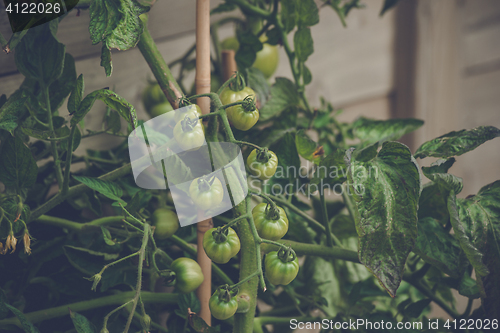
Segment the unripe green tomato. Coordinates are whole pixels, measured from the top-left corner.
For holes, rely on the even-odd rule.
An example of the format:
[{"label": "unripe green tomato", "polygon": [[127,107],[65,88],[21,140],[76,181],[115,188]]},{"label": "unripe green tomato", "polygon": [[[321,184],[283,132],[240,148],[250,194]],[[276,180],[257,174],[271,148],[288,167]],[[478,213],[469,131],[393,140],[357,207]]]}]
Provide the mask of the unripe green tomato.
[{"label": "unripe green tomato", "polygon": [[[242,105],[237,105],[226,108],[226,110],[228,119],[234,127],[242,131],[246,131],[253,127],[257,122],[259,118],[259,112],[256,108],[254,111],[246,111]],[[256,94],[251,88],[247,87],[239,91],[234,91],[228,87],[227,87],[221,92],[220,96],[221,102],[225,105],[237,102],[242,101],[248,96],[256,97]]]},{"label": "unripe green tomato", "polygon": [[204,279],[203,272],[202,274],[201,268],[197,262],[189,258],[182,257],[173,261],[170,268],[176,274],[175,279],[175,285],[178,290],[183,293],[189,293],[195,290],[200,286]]},{"label": "unripe green tomato", "polygon": [[192,129],[185,131],[182,127],[182,121],[178,122],[174,128],[173,134],[178,144],[186,151],[193,150],[191,151],[197,150],[202,146],[205,141],[204,129],[203,125],[199,119],[196,124]]},{"label": "unripe green tomato", "polygon": [[299,269],[299,265],[297,256],[294,260],[288,262],[284,262],[278,255],[278,251],[273,251],[266,254],[265,263],[265,274],[267,278],[272,284],[277,285],[287,285],[294,280],[298,273]]},{"label": "unripe green tomato", "polygon": [[155,105],[167,102],[167,99],[164,94],[159,85],[160,84],[154,83],[150,83],[145,89],[143,92],[142,98],[143,104],[147,112],[148,111],[149,112]]},{"label": "unripe green tomato", "polygon": [[214,294],[211,297],[209,301],[209,307],[212,314],[216,318],[220,320],[224,320],[229,318],[233,316],[236,312],[238,307],[238,302],[237,304],[236,296],[231,297],[228,302],[220,298],[220,291],[216,290]]},{"label": "unripe green tomato", "polygon": [[[264,42],[268,40],[266,36],[262,36],[258,39],[264,44],[262,50],[258,51],[256,55],[256,59],[253,64],[252,67],[259,69],[264,75],[267,79],[271,77],[277,69],[279,62],[279,51],[277,45],[271,45]],[[221,48],[224,50],[231,50],[238,51],[239,47],[239,42],[236,37],[228,37],[221,42]]]},{"label": "unripe green tomato", "polygon": [[261,203],[253,208],[252,212],[252,216],[254,220],[255,226],[258,232],[259,236],[266,239],[275,241],[280,239],[288,232],[289,222],[287,216],[285,212],[282,207],[277,206],[279,213],[276,220],[267,216],[267,212],[271,209],[271,206],[266,203]]},{"label": "unripe green tomato", "polygon": [[177,214],[169,209],[164,207],[155,210],[151,216],[152,222],[155,227],[154,237],[159,240],[162,240],[171,237],[178,230],[179,226],[179,222]]},{"label": "unripe green tomato", "polygon": [[258,161],[257,154],[259,153],[257,149],[254,149],[249,155],[247,159],[247,165],[249,169],[251,174],[264,181],[270,179],[275,173],[277,169],[278,163],[278,159],[275,153],[271,151],[268,151],[269,159],[265,162]]},{"label": "unripe green tomato", "polygon": [[207,210],[210,208],[218,205],[222,202],[224,194],[223,188],[221,182],[218,178],[215,178],[210,188],[204,191],[200,188],[198,181],[198,177],[191,182],[189,189],[189,193],[192,200],[195,204],[198,209],[203,210]]},{"label": "unripe green tomato", "polygon": [[191,118],[197,118],[202,115],[202,112],[200,108],[197,104],[192,104],[185,107],[180,108],[176,110],[175,111],[175,122],[177,123],[184,119],[187,115]]},{"label": "unripe green tomato", "polygon": [[203,239],[203,247],[208,257],[213,261],[220,264],[225,264],[240,251],[240,241],[238,236],[235,231],[231,228],[227,228],[228,234],[224,237],[226,238],[224,241],[218,242],[216,237],[214,237],[214,232],[218,233],[218,228],[213,228],[205,232]]},{"label": "unripe green tomato", "polygon": [[153,118],[165,114],[171,111],[173,111],[173,109],[169,102],[167,101],[168,102],[161,103],[156,105],[151,108],[149,112],[148,112],[152,119]]}]

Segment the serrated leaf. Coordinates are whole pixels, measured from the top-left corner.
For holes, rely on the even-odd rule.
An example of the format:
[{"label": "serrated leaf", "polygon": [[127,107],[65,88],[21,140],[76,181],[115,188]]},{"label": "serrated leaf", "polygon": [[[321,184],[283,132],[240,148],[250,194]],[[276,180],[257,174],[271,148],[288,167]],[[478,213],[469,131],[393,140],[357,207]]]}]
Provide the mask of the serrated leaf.
[{"label": "serrated leaf", "polygon": [[12,187],[19,193],[20,190],[24,188],[30,188],[36,181],[38,170],[38,168],[29,148],[24,143],[20,137],[17,134],[16,137],[7,137],[3,143],[0,153],[1,158],[0,161],[0,180],[8,187]]},{"label": "serrated leaf", "polygon": [[78,333],[97,333],[97,329],[94,324],[93,324],[85,317],[84,316],[72,311],[69,309],[71,319],[75,328],[77,332]]},{"label": "serrated leaf", "polygon": [[308,58],[314,51],[314,43],[312,37],[311,32],[309,28],[299,28],[294,35],[294,41],[295,53],[299,61],[305,62]]},{"label": "serrated leaf", "polygon": [[112,200],[117,201],[123,204],[127,204],[121,198],[123,192],[121,188],[115,183],[95,178],[80,176],[73,176],[73,178],[87,186]]},{"label": "serrated leaf", "polygon": [[422,126],[424,122],[421,120],[411,118],[403,119],[377,120],[361,117],[351,124],[353,135],[357,138],[361,140],[364,145],[372,144],[378,141],[381,143],[387,141],[392,141],[397,140],[402,137],[402,136],[415,130]]},{"label": "serrated leaf", "polygon": [[107,47],[106,43],[103,43],[101,51],[101,59],[100,66],[104,67],[106,76],[108,77],[111,76],[113,67],[112,64],[111,50]]},{"label": "serrated leaf", "polygon": [[8,304],[5,304],[5,308],[6,306],[19,320],[20,321],[23,328],[26,333],[40,333],[38,329],[27,319],[23,313],[14,307]]},{"label": "serrated leaf", "polygon": [[260,120],[267,120],[273,117],[277,116],[287,108],[293,106],[299,105],[299,100],[297,88],[295,84],[288,79],[279,77],[271,88],[271,93],[270,98],[264,106],[260,110]]},{"label": "serrated leaf", "polygon": [[67,107],[70,114],[76,113],[82,101],[84,92],[84,81],[83,74],[80,74],[80,75],[77,79],[75,86],[69,97]]},{"label": "serrated leaf", "polygon": [[421,257],[426,262],[431,264],[445,273],[453,277],[458,278],[460,274],[459,268],[460,254],[461,249],[456,239],[448,232],[444,228],[437,220],[428,217],[418,221],[418,236],[413,251]]},{"label": "serrated leaf", "polygon": [[476,148],[487,141],[488,141],[500,136],[500,131],[498,128],[491,126],[481,126],[470,130],[452,131],[437,138],[422,144],[417,150],[415,154],[416,158],[434,157],[447,158],[454,156],[459,156]]},{"label": "serrated leaf", "polygon": [[304,26],[309,27],[315,25],[319,22],[319,13],[318,8],[314,0],[301,0],[297,1],[297,5],[298,23],[299,27]]},{"label": "serrated leaf", "polygon": [[[24,105],[26,102],[28,97],[22,90],[18,90],[10,96],[8,100],[6,100],[0,108],[0,129],[7,130],[13,135],[13,131],[17,128],[18,124],[18,117],[21,116],[21,111],[25,108]],[[1,96],[5,99],[5,94]]]},{"label": "serrated leaf", "polygon": [[418,169],[413,160],[409,148],[398,142],[385,142],[376,157],[369,161],[361,162],[352,157],[348,171],[348,182],[350,189],[350,193],[356,205],[356,228],[359,238],[359,259],[377,278],[383,287],[394,297],[401,281],[407,258],[415,243],[417,236],[417,211],[420,188],[420,178]]}]

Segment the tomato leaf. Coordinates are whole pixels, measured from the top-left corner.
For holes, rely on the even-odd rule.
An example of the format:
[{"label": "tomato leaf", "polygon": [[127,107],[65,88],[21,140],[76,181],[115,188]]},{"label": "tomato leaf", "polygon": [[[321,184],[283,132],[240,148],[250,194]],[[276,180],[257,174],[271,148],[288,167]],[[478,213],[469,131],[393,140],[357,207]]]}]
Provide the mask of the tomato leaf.
[{"label": "tomato leaf", "polygon": [[422,126],[424,122],[421,120],[411,118],[405,119],[375,120],[361,117],[354,122],[353,122],[351,126],[354,137],[358,138],[366,145],[372,144],[378,141],[381,143],[387,141],[392,141],[397,140],[402,137],[402,136],[415,130]]},{"label": "tomato leaf", "polygon": [[271,88],[271,94],[270,98],[264,106],[260,110],[260,120],[267,120],[273,117],[277,116],[288,107],[295,106],[299,104],[299,100],[297,88],[295,84],[288,79],[279,77]]},{"label": "tomato leaf", "polygon": [[93,324],[85,317],[84,316],[72,311],[69,309],[71,319],[75,328],[77,332],[78,333],[97,333],[97,329],[94,324]]},{"label": "tomato leaf", "polygon": [[92,189],[98,192],[112,200],[120,202],[123,204],[127,204],[121,198],[123,192],[121,188],[115,183],[95,178],[80,176],[73,176],[73,178],[87,186]]},{"label": "tomato leaf", "polygon": [[459,156],[476,148],[485,142],[500,136],[500,131],[498,128],[491,126],[481,126],[470,130],[453,131],[434,139],[423,143],[417,150],[415,154],[415,158],[435,157],[446,158],[454,156]]},{"label": "tomato leaf", "polygon": [[180,295],[178,300],[180,311],[182,314],[182,318],[187,318],[188,313],[188,309],[191,309],[192,312],[199,312],[201,308],[201,304],[196,295],[194,292],[190,292],[192,293],[182,294]]},{"label": "tomato leaf", "polygon": [[[460,225],[461,223],[469,235],[469,239],[472,243],[484,256],[482,262],[486,265],[491,274],[477,277],[479,286],[483,288],[486,297],[482,300],[488,314],[496,317],[500,316],[500,308],[498,302],[500,295],[500,282],[497,277],[500,272],[500,180],[483,187],[476,195],[463,199],[457,199],[457,205]],[[477,268],[476,269],[476,274],[480,273]]]},{"label": "tomato leaf", "polygon": [[103,235],[104,240],[106,244],[112,246],[116,244],[115,241],[112,240],[112,237],[110,232],[108,229],[101,226],[101,231]]},{"label": "tomato leaf", "polygon": [[103,43],[101,51],[101,59],[100,66],[104,67],[106,76],[108,77],[111,76],[113,67],[112,62],[111,51],[106,44],[107,43]]},{"label": "tomato leaf", "polygon": [[[338,149],[327,156],[320,161],[318,167],[315,171],[312,178],[309,186],[313,185],[321,185],[318,187],[323,189],[323,185],[327,184],[331,186],[334,186],[338,184],[342,184],[347,178],[347,167],[344,159],[345,151],[340,149]],[[316,186],[317,190],[318,186]]]},{"label": "tomato leaf", "polygon": [[77,78],[76,84],[68,100],[67,107],[70,114],[77,112],[82,101],[84,92],[84,81],[83,74],[79,74],[81,75]]},{"label": "tomato leaf", "polygon": [[428,307],[431,302],[431,299],[424,299],[419,301],[418,301],[407,306],[403,312],[405,316],[409,317],[410,318],[417,318],[421,316],[423,311]]},{"label": "tomato leaf", "polygon": [[297,23],[297,0],[281,0],[281,20],[284,27],[285,32],[288,33],[293,30]]},{"label": "tomato leaf", "polygon": [[5,303],[4,306],[8,308],[19,320],[20,321],[23,328],[26,333],[40,333],[38,329],[27,319],[23,313],[16,308],[10,305]]},{"label": "tomato leaf", "polygon": [[304,26],[309,27],[315,25],[319,22],[319,13],[318,8],[314,0],[298,0],[297,5],[298,23],[299,27]]},{"label": "tomato leaf", "polygon": [[75,63],[74,58],[70,54],[66,53],[64,60],[63,72],[59,78],[50,84],[49,89],[49,93],[51,108],[53,110],[58,110],[62,105],[66,98],[71,92],[74,88],[77,78]]},{"label": "tomato leaf", "polygon": [[[17,128],[18,124],[18,117],[22,115],[22,111],[25,109],[24,105],[27,100],[26,94],[22,90],[18,90],[10,96],[3,104],[0,108],[0,129],[7,130],[13,135],[13,131]],[[4,97],[6,95],[1,95]]]},{"label": "tomato leaf", "polygon": [[418,221],[418,236],[413,251],[421,257],[426,262],[431,264],[445,273],[456,278],[460,276],[459,266],[461,249],[457,240],[448,232],[444,228],[438,221],[430,217],[427,217]]},{"label": "tomato leaf", "polygon": [[417,211],[420,186],[420,178],[418,168],[411,156],[411,152],[405,145],[395,142],[385,142],[376,157],[368,161],[359,161],[352,157],[348,170],[348,180],[350,191],[356,205],[356,227],[359,238],[359,259],[377,278],[383,287],[394,297],[401,281],[407,258],[415,243],[417,236]]},{"label": "tomato leaf", "polygon": [[314,43],[312,37],[311,32],[309,28],[299,28],[294,35],[294,41],[295,53],[299,61],[305,62],[308,58],[314,51]]},{"label": "tomato leaf", "polygon": [[313,155],[317,148],[317,143],[310,139],[308,135],[303,131],[305,130],[300,130],[296,133],[295,138],[295,142],[299,155],[301,156],[307,160],[312,161],[316,159]]},{"label": "tomato leaf", "polygon": [[270,93],[270,87],[263,73],[256,68],[250,67],[247,70],[247,85],[254,90],[261,105],[265,104]]},{"label": "tomato leaf", "polygon": [[20,190],[24,188],[29,188],[33,186],[37,178],[38,168],[29,148],[24,143],[20,137],[16,135],[16,137],[8,137],[3,144],[0,153],[1,158],[0,161],[0,181],[4,183],[6,187],[12,187],[19,193]]},{"label": "tomato leaf", "polygon": [[240,69],[248,68],[252,66],[255,61],[256,57],[256,53],[262,49],[263,45],[259,38],[250,32],[242,32],[238,33],[237,37],[240,45],[237,52],[236,51],[235,59]]}]

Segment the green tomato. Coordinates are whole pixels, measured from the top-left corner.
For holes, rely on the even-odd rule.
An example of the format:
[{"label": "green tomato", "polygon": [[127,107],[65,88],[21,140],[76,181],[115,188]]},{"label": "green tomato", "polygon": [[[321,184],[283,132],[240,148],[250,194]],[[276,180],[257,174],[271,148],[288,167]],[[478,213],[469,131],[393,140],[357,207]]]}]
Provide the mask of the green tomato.
[{"label": "green tomato", "polygon": [[185,107],[175,110],[175,122],[177,123],[184,119],[187,115],[191,118],[197,118],[202,115],[202,112],[200,108],[197,104],[192,104]]},{"label": "green tomato", "polygon": [[250,173],[262,180],[267,180],[271,178],[275,174],[278,164],[278,159],[275,153],[271,151],[261,151],[254,149],[247,158],[247,165],[250,170]]},{"label": "green tomato", "polygon": [[202,146],[205,141],[204,130],[203,126],[200,120],[195,117],[189,117],[188,115],[187,119],[182,120],[176,124],[173,131],[174,137],[183,150],[197,150]]},{"label": "green tomato", "polygon": [[295,255],[293,260],[286,262],[279,257],[278,251],[274,251],[267,254],[265,260],[265,274],[267,278],[272,284],[277,285],[287,285],[294,280],[297,275],[299,270],[299,266],[298,259]]},{"label": "green tomato", "polygon": [[226,290],[216,290],[214,294],[211,297],[209,301],[209,307],[212,315],[216,318],[220,320],[224,320],[229,318],[233,316],[236,312],[238,307],[238,303],[236,297],[236,296],[231,297],[230,292]]},{"label": "green tomato", "polygon": [[173,261],[170,268],[175,274],[175,285],[178,290],[183,293],[189,293],[193,291],[199,287],[203,281],[204,277],[200,267],[197,262],[189,258],[182,257]]},{"label": "green tomato", "polygon": [[272,212],[271,209],[271,205],[264,203],[260,203],[253,208],[252,213],[255,225],[259,235],[263,238],[270,240],[279,240],[287,233],[289,224],[288,219],[285,212],[283,208],[276,206],[278,211]]},{"label": "green tomato", "polygon": [[160,104],[158,104],[156,105],[151,108],[149,112],[148,112],[152,119],[153,118],[165,114],[171,111],[173,111],[173,109],[169,102],[168,101]]},{"label": "green tomato", "polygon": [[179,226],[179,221],[176,213],[169,209],[164,207],[155,210],[152,215],[151,219],[155,228],[154,237],[159,240],[162,240],[171,237],[178,230]]},{"label": "green tomato", "polygon": [[167,99],[158,83],[150,83],[145,89],[143,92],[142,99],[143,104],[147,112],[148,111],[149,112],[155,105],[167,102]]},{"label": "green tomato", "polygon": [[220,232],[219,228],[213,228],[205,232],[203,239],[203,247],[208,257],[213,261],[220,264],[225,264],[240,251],[240,241],[238,236],[235,231],[231,228],[226,228],[227,235]]},{"label": "green tomato", "polygon": [[[257,122],[259,118],[259,112],[256,108],[254,111],[246,111],[242,105],[236,105],[226,109],[227,115],[229,120],[234,127],[242,131],[246,131],[253,127]],[[251,88],[247,87],[239,91],[234,91],[228,87],[227,87],[221,92],[220,97],[221,101],[224,105],[236,102],[242,101],[248,96],[256,96],[255,92]]]},{"label": "green tomato", "polygon": [[189,192],[192,200],[195,204],[200,210],[206,210],[213,207],[218,205],[222,202],[224,194],[223,188],[221,183],[219,179],[215,177],[212,184],[208,181],[201,177],[193,180],[189,188]]},{"label": "green tomato", "polygon": [[[267,79],[271,77],[275,72],[278,66],[279,62],[279,51],[277,45],[272,45],[265,43],[268,37],[262,36],[258,39],[264,44],[262,50],[258,51],[256,55],[256,59],[253,64],[252,67],[259,69],[264,75]],[[236,37],[228,37],[221,42],[221,48],[224,50],[231,50],[238,51],[239,47],[239,42]]]}]

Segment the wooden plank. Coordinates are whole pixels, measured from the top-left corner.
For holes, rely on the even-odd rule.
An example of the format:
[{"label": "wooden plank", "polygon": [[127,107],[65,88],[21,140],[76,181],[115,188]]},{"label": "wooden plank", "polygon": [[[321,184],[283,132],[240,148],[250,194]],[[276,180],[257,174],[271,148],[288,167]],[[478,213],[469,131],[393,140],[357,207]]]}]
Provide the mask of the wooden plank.
[{"label": "wooden plank", "polygon": [[500,18],[496,24],[489,25],[483,28],[470,31],[465,31],[462,36],[463,40],[462,43],[464,58],[464,65],[466,73],[477,72],[474,68],[500,62]]},{"label": "wooden plank", "polygon": [[[157,1],[150,13],[149,28],[154,39],[162,40],[187,33],[194,32],[195,22],[195,2],[191,1],[165,0]],[[58,36],[61,42],[65,44],[68,52],[78,59],[100,54],[101,44],[96,45],[92,45],[88,30],[90,18],[88,10],[82,10],[77,17],[77,11],[73,10],[68,15],[59,25]],[[14,57],[13,53],[9,55],[1,54],[0,55],[0,75],[15,71]],[[0,32],[8,39],[12,33],[5,11],[0,14]],[[222,1],[220,0],[213,0],[210,6],[215,7]],[[220,18],[219,14],[214,20]]]},{"label": "wooden plank", "polygon": [[[383,18],[379,18],[379,12],[382,5],[382,1],[377,0],[368,2],[366,8],[352,11],[349,15],[347,22],[347,28],[343,28],[337,16],[328,6],[320,10],[320,23],[312,28],[315,52],[307,61],[306,65],[313,75],[313,82],[306,87],[306,92],[313,105],[318,103],[320,96],[324,96],[336,105],[343,105],[353,103],[359,100],[368,99],[387,95],[393,88],[393,66],[394,54],[393,50],[394,36],[394,11],[387,13]],[[292,77],[286,54],[281,47],[280,52],[280,62],[276,76]],[[293,46],[293,33],[289,40]]]}]

